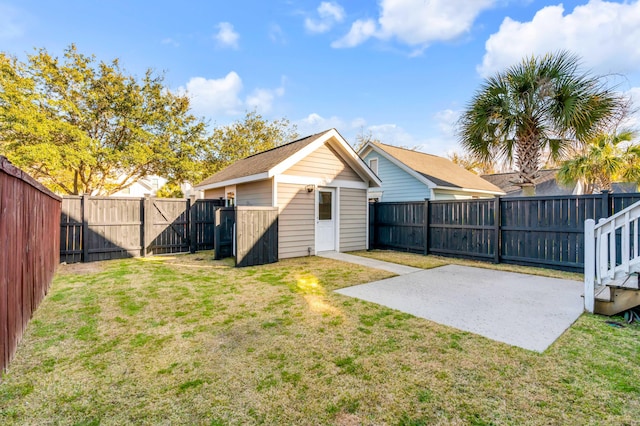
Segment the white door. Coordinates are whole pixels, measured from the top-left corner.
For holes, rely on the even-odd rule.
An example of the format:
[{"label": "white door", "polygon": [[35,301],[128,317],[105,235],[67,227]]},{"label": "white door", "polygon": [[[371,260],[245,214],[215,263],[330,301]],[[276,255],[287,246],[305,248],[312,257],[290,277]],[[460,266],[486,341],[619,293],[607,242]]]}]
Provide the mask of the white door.
[{"label": "white door", "polygon": [[317,195],[316,240],[316,251],[331,251],[335,250],[335,191],[334,189],[325,188],[321,188],[316,191]]}]

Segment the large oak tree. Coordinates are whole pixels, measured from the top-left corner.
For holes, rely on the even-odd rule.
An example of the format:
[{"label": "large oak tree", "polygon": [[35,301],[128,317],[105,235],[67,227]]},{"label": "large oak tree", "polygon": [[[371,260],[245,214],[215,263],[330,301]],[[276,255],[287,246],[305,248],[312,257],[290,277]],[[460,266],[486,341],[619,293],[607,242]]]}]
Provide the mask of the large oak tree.
[{"label": "large oak tree", "polygon": [[0,153],[56,192],[68,194],[94,194],[109,195],[148,175],[162,175],[173,180],[187,180],[200,170],[200,153],[207,144],[205,124],[190,113],[189,98],[185,95],[173,93],[164,84],[162,75],[156,75],[149,69],[141,79],[125,74],[117,59],[107,63],[82,54],[72,45],[65,52],[63,58],[52,57],[46,50],[38,50],[24,62],[0,52]]}]

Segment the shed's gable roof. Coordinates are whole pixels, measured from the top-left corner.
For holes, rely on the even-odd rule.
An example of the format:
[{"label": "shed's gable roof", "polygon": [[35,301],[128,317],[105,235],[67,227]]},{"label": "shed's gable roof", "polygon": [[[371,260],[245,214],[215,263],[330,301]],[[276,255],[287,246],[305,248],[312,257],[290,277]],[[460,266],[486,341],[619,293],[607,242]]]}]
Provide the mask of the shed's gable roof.
[{"label": "shed's gable roof", "polygon": [[206,189],[218,187],[238,181],[249,181],[269,178],[286,170],[293,164],[309,154],[308,149],[314,149],[333,138],[346,150],[350,151],[352,158],[351,165],[357,164],[361,175],[364,174],[370,181],[379,187],[380,181],[339,134],[334,128],[329,130],[299,139],[295,141],[247,157],[232,164],[196,185],[197,189]]},{"label": "shed's gable roof", "polygon": [[361,149],[361,153],[366,154],[369,150],[373,150],[385,156],[389,159],[396,159],[395,164],[401,163],[416,174],[430,182],[437,188],[468,190],[473,190],[497,194],[502,194],[503,192],[500,188],[459,166],[447,159],[433,155],[388,145],[377,142],[370,142]]}]

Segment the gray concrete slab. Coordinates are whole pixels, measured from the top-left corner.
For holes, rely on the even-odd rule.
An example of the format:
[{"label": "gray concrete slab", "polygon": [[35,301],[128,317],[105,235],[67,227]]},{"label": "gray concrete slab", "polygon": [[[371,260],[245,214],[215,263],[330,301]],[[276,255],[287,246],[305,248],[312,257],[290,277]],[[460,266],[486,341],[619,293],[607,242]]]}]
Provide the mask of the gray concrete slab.
[{"label": "gray concrete slab", "polygon": [[448,265],[370,283],[337,290],[338,293],[376,303],[462,330],[481,335],[491,339],[534,351],[543,352],[583,313],[582,282],[454,265]]},{"label": "gray concrete slab", "polygon": [[317,256],[338,260],[361,265],[369,267],[388,271],[399,275],[403,275],[423,271],[423,269],[377,260],[333,251],[326,252],[321,252],[317,253]]}]

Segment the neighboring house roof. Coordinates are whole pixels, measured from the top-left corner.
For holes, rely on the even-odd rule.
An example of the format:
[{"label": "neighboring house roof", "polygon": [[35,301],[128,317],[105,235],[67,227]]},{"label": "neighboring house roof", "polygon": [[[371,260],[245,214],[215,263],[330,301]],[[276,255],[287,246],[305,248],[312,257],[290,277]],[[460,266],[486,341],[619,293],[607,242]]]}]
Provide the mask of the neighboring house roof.
[{"label": "neighboring house roof", "polygon": [[[536,196],[575,195],[582,195],[582,185],[578,184],[570,185],[564,185],[556,181],[556,175],[559,169],[544,169],[538,171],[538,178],[534,180]],[[522,196],[522,191],[521,187],[513,183],[520,179],[518,172],[510,172],[508,173],[500,173],[496,174],[482,175],[482,178],[503,189],[509,197],[518,196]],[[612,187],[612,193],[633,193],[637,192],[637,184],[624,182],[613,182]]]},{"label": "neighboring house roof", "polygon": [[359,151],[363,157],[372,149],[412,174],[427,180],[438,189],[474,190],[499,195],[504,194],[500,188],[463,168],[445,158],[408,149],[388,145],[377,142],[369,142]]},{"label": "neighboring house roof", "polygon": [[612,192],[615,193],[634,193],[638,192],[638,184],[633,182],[616,182],[612,183]]},{"label": "neighboring house roof", "polygon": [[201,190],[219,187],[269,178],[281,173],[331,139],[335,140],[337,145],[341,146],[347,157],[351,157],[350,165],[356,165],[360,172],[375,186],[380,186],[380,181],[349,145],[334,128],[323,132],[302,138],[292,142],[247,157],[232,164],[196,185],[195,188]]},{"label": "neighboring house roof", "polygon": [[[559,169],[544,169],[538,171],[538,176],[534,181],[536,195],[542,196],[565,195],[572,195],[575,191],[575,185],[564,186],[556,181],[556,175]],[[517,172],[482,175],[482,178],[501,188],[508,196],[522,196],[522,188],[515,183],[521,178]]]}]

